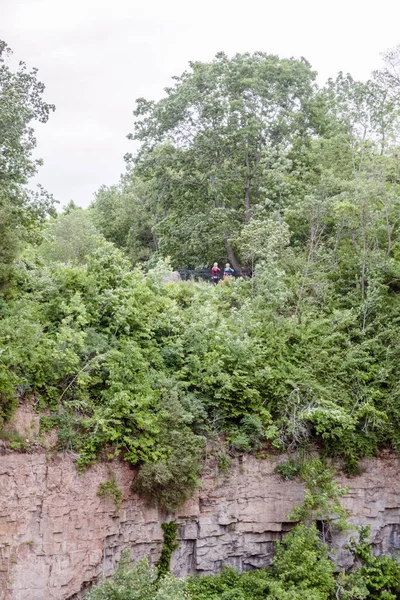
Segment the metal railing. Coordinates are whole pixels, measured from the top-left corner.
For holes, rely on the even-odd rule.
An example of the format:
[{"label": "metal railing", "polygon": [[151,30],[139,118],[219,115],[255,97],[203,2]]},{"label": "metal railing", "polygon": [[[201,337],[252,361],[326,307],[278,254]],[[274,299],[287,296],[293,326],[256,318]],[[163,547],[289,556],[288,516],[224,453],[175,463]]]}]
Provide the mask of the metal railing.
[{"label": "metal railing", "polygon": [[[211,281],[211,268],[187,268],[183,267],[177,269],[182,280],[210,281]],[[239,269],[235,270],[232,276],[236,278],[240,277],[245,278],[253,277],[251,271],[247,269]],[[223,279],[223,269],[220,273],[219,279]]]}]

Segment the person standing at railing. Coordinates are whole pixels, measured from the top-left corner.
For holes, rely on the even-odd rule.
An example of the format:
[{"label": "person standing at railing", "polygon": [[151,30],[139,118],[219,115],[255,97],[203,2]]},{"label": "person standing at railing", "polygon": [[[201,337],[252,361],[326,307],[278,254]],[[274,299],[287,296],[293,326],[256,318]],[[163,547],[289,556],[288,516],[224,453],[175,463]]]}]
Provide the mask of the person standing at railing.
[{"label": "person standing at railing", "polygon": [[218,284],[218,283],[220,276],[220,269],[217,262],[215,262],[211,270],[211,279],[214,284]]},{"label": "person standing at railing", "polygon": [[223,279],[229,278],[234,276],[235,271],[231,268],[230,263],[226,263],[226,264],[223,275]]}]

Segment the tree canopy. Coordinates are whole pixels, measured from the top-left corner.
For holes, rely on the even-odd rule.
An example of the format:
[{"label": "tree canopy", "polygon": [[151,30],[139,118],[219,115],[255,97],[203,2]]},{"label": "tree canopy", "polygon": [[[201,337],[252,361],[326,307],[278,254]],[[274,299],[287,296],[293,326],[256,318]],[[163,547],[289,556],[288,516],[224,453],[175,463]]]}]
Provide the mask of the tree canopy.
[{"label": "tree canopy", "polygon": [[44,124],[55,107],[43,100],[44,86],[37,78],[37,68],[29,71],[25,63],[21,62],[15,72],[8,66],[11,52],[6,43],[0,40],[0,284],[7,279],[10,266],[18,255],[24,241],[34,234],[36,229],[45,219],[53,204],[51,197],[40,186],[37,192],[29,191],[25,186],[36,172],[41,160],[32,158],[36,143],[32,122],[37,121]]}]

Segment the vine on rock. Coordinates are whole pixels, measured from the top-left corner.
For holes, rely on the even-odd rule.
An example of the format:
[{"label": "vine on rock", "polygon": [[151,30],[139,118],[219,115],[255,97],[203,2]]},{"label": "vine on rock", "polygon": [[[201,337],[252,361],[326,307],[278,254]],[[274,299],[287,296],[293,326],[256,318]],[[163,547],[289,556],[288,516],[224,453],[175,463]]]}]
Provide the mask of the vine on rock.
[{"label": "vine on rock", "polygon": [[158,579],[160,579],[164,576],[170,572],[170,565],[172,554],[179,546],[179,542],[176,541],[178,530],[178,524],[174,522],[167,523],[163,523],[161,526],[163,531],[163,545],[160,557],[156,565],[158,569]]}]

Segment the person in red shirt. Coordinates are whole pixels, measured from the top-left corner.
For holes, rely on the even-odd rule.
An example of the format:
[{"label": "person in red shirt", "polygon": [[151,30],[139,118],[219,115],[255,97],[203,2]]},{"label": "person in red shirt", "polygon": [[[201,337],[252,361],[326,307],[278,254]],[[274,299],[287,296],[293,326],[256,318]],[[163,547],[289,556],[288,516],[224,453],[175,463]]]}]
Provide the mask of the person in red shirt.
[{"label": "person in red shirt", "polygon": [[215,262],[211,270],[211,279],[214,284],[218,284],[218,283],[220,276],[220,269],[217,262]]}]

